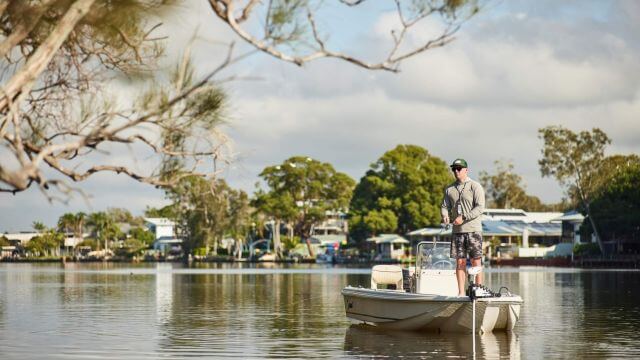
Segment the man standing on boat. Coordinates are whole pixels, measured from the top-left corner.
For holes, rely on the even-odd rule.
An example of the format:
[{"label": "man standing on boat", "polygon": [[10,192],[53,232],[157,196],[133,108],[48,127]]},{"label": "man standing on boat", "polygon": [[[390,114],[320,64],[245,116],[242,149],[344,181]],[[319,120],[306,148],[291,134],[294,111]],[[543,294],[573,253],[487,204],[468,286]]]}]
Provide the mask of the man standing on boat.
[{"label": "man standing on boat", "polygon": [[[467,256],[471,258],[472,267],[482,266],[482,228],[481,217],[485,204],[485,197],[484,190],[480,184],[468,177],[468,166],[466,160],[458,158],[450,166],[456,179],[454,183],[446,187],[441,208],[442,222],[446,225],[452,222],[453,226],[450,256],[456,259],[456,274],[459,296],[465,296],[465,276]],[[480,285],[482,281],[482,273],[478,273],[475,280],[475,284]]]}]

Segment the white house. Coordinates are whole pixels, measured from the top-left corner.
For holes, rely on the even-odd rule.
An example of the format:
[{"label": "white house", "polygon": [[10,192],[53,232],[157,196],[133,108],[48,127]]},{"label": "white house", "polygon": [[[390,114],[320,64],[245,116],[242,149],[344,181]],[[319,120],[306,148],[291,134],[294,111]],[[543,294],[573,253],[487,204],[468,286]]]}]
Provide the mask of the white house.
[{"label": "white house", "polygon": [[175,223],[169,219],[163,218],[145,218],[145,225],[155,236],[155,240],[153,246],[154,249],[165,253],[170,250],[175,249],[180,247],[183,241],[175,237]]},{"label": "white house", "polygon": [[[578,230],[583,219],[579,213],[571,212],[564,214],[560,212],[527,212],[521,209],[484,209],[482,216],[482,231],[486,241],[483,242],[484,251],[489,254],[499,251],[504,255],[506,251],[512,252],[512,256],[527,257],[560,256],[566,256],[571,254],[574,242],[580,242]],[[407,234],[414,242],[435,239],[448,240],[451,235],[451,229],[433,228],[423,228],[411,232]],[[489,249],[492,238],[501,240],[500,249]],[[521,242],[521,247],[516,246],[515,242]]]},{"label": "white house", "polygon": [[9,241],[13,245],[15,246],[19,244],[23,246],[27,246],[25,245],[33,238],[37,236],[40,236],[41,234],[37,232],[22,232],[18,233],[8,233],[0,234],[0,238],[2,236],[6,237]]},{"label": "white house", "polygon": [[174,237],[174,233],[175,223],[167,218],[144,218],[145,222],[145,226],[153,233],[155,234],[155,239],[166,237]]},{"label": "white house", "polygon": [[407,246],[410,242],[401,236],[394,234],[383,234],[367,239],[367,242],[375,243],[378,256],[377,254],[376,260],[393,259],[399,260],[405,257],[405,250]]},{"label": "white house", "polygon": [[484,209],[482,216],[482,221],[521,221],[528,224],[533,223],[549,223],[554,222],[559,223],[561,222],[557,219],[564,214],[561,212],[527,212],[521,209]]}]

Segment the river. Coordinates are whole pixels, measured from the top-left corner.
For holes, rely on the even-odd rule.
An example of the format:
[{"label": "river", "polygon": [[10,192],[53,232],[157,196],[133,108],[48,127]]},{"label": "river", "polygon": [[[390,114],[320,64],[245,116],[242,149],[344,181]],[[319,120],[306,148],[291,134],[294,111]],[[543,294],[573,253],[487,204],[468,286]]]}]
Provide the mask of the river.
[{"label": "river", "polygon": [[[287,265],[265,264],[197,264],[189,267],[179,264],[126,264],[104,263],[30,264],[2,263],[0,267],[0,358],[5,359],[41,358],[82,359],[91,358],[164,359],[193,357],[232,358],[473,358],[472,335],[377,331],[368,327],[351,326],[345,316],[340,290],[347,284],[369,286],[370,269],[323,266],[312,264]],[[519,322],[512,333],[496,333],[477,336],[475,352],[477,358],[531,359],[620,358],[640,358],[640,343],[637,339],[640,328],[640,270],[589,270],[531,267],[527,268],[490,268],[485,271],[486,285],[495,289],[503,285],[524,298]]]}]

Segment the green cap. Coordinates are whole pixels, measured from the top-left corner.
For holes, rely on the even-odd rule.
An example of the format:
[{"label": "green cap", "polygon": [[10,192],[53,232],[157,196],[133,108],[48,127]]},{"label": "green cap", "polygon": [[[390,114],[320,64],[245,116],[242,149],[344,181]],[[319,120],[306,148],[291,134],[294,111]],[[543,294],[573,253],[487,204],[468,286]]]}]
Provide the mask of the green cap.
[{"label": "green cap", "polygon": [[450,166],[451,168],[455,167],[459,167],[466,168],[468,167],[466,160],[459,158],[457,160],[456,158]]}]

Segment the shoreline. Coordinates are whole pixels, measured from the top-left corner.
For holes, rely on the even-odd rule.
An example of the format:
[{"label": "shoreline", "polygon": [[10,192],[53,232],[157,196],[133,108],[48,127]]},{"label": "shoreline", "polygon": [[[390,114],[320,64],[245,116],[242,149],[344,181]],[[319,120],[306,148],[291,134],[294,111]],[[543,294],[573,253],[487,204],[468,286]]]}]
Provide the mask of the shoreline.
[{"label": "shoreline", "polygon": [[[635,269],[640,268],[640,257],[626,258],[580,258],[572,260],[568,258],[533,258],[493,259],[486,262],[489,266],[512,267],[531,266],[552,267],[595,268],[593,269],[604,268]],[[225,257],[221,257],[206,259],[194,259],[190,261],[186,261],[181,258],[165,259],[133,259],[121,258],[99,259],[76,259],[59,257],[55,258],[28,259],[24,258],[6,258],[0,259],[0,263],[118,263],[186,263],[190,264],[197,263],[248,263],[257,264],[261,263],[284,264],[316,264],[315,260],[310,259],[298,261],[290,259],[278,260],[268,260],[238,259]],[[364,261],[356,260],[354,261],[341,261],[334,263],[317,263],[323,265],[352,265],[369,266],[385,264],[390,264],[403,265],[408,262],[394,261]]]}]

